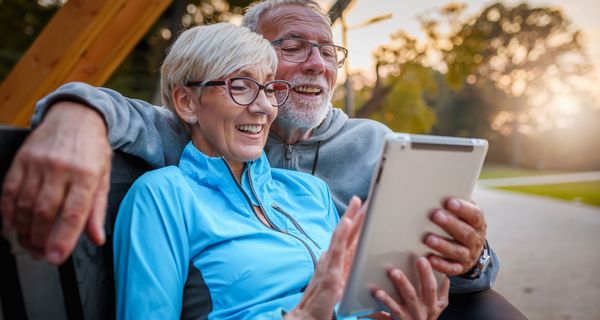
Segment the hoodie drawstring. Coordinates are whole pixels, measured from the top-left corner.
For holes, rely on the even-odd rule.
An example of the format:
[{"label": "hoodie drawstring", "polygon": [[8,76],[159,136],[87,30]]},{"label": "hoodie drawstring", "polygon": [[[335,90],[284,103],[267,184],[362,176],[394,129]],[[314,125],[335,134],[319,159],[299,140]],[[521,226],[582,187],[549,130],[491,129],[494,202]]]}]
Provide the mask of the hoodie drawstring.
[{"label": "hoodie drawstring", "polygon": [[318,159],[320,147],[321,141],[318,141],[317,146],[317,148],[313,162],[311,174],[312,175],[314,176],[316,171],[316,168],[318,163]]}]

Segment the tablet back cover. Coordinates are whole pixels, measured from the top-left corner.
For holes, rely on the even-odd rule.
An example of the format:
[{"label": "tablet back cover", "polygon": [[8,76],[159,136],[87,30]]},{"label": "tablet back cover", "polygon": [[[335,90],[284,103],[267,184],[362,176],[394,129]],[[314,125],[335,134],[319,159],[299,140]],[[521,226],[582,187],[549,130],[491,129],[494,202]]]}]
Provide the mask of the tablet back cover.
[{"label": "tablet back cover", "polygon": [[[401,302],[385,271],[391,266],[401,268],[418,290],[418,277],[415,265],[417,257],[433,252],[422,243],[423,236],[431,232],[447,236],[444,231],[431,222],[429,218],[435,208],[440,208],[444,200],[450,197],[470,199],[481,169],[487,150],[487,141],[477,139],[401,134],[396,134],[387,137],[377,173],[373,178],[369,198],[369,207],[348,282],[338,313],[343,316],[363,315],[384,309],[372,296],[370,289],[376,287],[384,290]],[[439,284],[443,275],[435,273]]]}]

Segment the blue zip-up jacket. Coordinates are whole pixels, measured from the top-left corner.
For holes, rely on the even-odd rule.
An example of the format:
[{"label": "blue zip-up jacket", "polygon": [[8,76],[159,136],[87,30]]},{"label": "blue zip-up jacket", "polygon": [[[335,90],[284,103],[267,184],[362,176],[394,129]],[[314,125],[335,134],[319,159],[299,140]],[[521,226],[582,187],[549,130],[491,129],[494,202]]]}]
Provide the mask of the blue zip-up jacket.
[{"label": "blue zip-up jacket", "polygon": [[[197,268],[203,276],[212,304],[209,319],[244,319],[281,318],[282,311],[290,311],[298,304],[313,274],[315,266],[321,254],[329,245],[330,237],[339,219],[327,185],[319,179],[304,173],[271,168],[264,154],[257,161],[247,162],[241,184],[236,181],[224,159],[206,157],[190,143],[184,149],[178,167],[171,166],[146,173],[135,182],[123,200],[116,221],[114,243],[114,261],[117,298],[117,318],[122,319],[179,319],[182,308],[182,295],[189,268]],[[262,224],[252,206],[260,206],[272,227]]]}]

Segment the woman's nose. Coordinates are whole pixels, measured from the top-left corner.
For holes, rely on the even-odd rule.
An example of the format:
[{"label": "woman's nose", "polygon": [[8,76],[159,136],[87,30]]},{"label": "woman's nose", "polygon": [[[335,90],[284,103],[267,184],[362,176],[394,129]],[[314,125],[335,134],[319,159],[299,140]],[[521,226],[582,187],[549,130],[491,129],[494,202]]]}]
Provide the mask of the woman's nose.
[{"label": "woman's nose", "polygon": [[264,114],[268,115],[272,113],[274,109],[273,105],[271,103],[267,97],[264,91],[265,90],[260,90],[254,102],[249,105],[248,104],[248,109],[250,112]]}]

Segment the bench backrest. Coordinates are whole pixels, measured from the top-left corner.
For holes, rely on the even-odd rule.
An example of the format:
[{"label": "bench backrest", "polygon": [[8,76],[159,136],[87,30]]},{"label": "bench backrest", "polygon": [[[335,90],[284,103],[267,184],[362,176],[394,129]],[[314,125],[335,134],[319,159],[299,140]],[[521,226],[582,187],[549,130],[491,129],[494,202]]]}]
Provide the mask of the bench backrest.
[{"label": "bench backrest", "polygon": [[[128,189],[135,179],[149,168],[144,162],[136,158],[116,152],[113,158],[110,189],[105,228],[108,240],[104,246],[98,248],[83,234],[72,255],[64,264],[57,268],[45,262],[33,260],[26,251],[18,245],[14,232],[0,236],[0,320],[9,319],[114,319],[114,286],[112,268],[112,230],[119,204]],[[16,152],[30,130],[0,126],[0,186]]]}]

